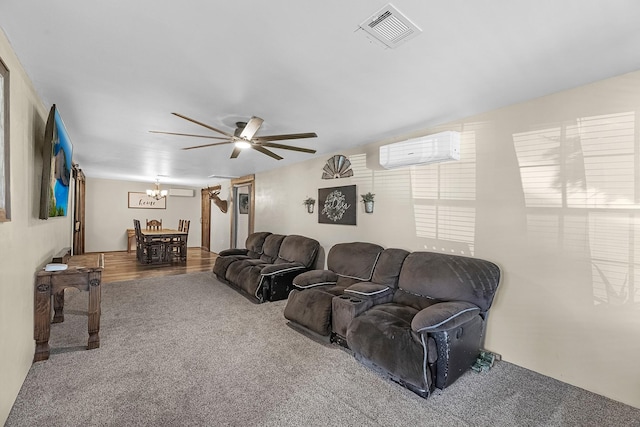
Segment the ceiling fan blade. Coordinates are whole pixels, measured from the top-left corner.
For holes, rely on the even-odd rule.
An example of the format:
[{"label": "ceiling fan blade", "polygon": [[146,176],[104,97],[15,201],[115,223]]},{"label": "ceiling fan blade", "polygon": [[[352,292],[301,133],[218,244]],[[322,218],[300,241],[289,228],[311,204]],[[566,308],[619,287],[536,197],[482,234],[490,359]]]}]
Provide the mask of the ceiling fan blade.
[{"label": "ceiling fan blade", "polygon": [[184,150],[189,150],[193,149],[209,147],[213,146],[222,145],[228,144],[234,142],[232,141],[228,141],[224,142],[214,143],[209,144],[187,147],[181,149]]},{"label": "ceiling fan blade", "polygon": [[260,152],[273,158],[277,160],[282,160],[283,158],[282,157],[263,147],[259,145],[252,144],[251,147],[255,150]]},{"label": "ceiling fan blade", "polygon": [[263,123],[263,119],[259,118],[260,117],[253,116],[247,123],[240,134],[239,137],[244,139],[251,140],[252,138],[259,129]]},{"label": "ceiling fan blade", "polygon": [[203,123],[178,113],[173,112],[172,114],[178,117],[182,118],[191,122],[197,124],[206,128],[222,134],[232,139],[233,135]]},{"label": "ceiling fan blade", "polygon": [[281,140],[296,139],[311,138],[317,137],[317,133],[310,133],[286,134],[280,135],[262,136],[251,139],[252,141],[257,142],[274,141]]},{"label": "ceiling fan blade", "polygon": [[316,153],[316,150],[298,147],[280,144],[276,143],[264,142],[259,144],[264,147],[277,148],[290,150],[308,153],[312,154]]},{"label": "ceiling fan blade", "polygon": [[170,132],[158,131],[151,130],[148,132],[153,133],[161,134],[174,135],[183,136],[196,137],[214,139],[223,140],[227,140],[228,138],[210,136],[202,135],[191,134],[179,133]]},{"label": "ceiling fan blade", "polygon": [[234,148],[230,157],[232,159],[237,158],[242,150],[241,148],[235,147]]}]

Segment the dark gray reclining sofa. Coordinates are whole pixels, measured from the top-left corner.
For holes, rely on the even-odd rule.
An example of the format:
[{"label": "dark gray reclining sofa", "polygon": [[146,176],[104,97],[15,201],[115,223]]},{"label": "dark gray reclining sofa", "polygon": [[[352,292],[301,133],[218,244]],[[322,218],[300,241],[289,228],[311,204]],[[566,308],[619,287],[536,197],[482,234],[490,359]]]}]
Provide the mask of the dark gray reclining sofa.
[{"label": "dark gray reclining sofa", "polygon": [[291,282],[295,276],[312,268],[315,264],[320,246],[316,240],[297,235],[283,235],[266,232],[258,232],[248,236],[245,249],[230,249],[221,251],[214,265],[213,272],[219,280],[236,288],[257,302],[273,301],[287,298],[292,286]]},{"label": "dark gray reclining sofa", "polygon": [[361,242],[335,244],[329,251],[326,270],[313,270],[296,276],[293,281],[293,287],[284,311],[284,316],[296,324],[323,336],[331,336],[333,340],[340,341],[346,339],[346,329],[340,335],[332,331],[333,303],[335,297],[345,294],[356,297],[364,293],[368,301],[380,303],[389,301],[397,284],[400,267],[408,252],[400,249],[386,249],[376,244]]},{"label": "dark gray reclining sofa", "polygon": [[[388,277],[398,277],[395,285],[363,281],[347,287],[332,297],[330,330],[335,342],[347,346],[359,361],[386,374],[391,378],[426,399],[435,387],[443,390],[468,370],[478,356],[483,337],[486,319],[500,280],[500,269],[489,261],[441,253],[415,252],[405,256],[400,263],[388,263],[384,273]],[[285,317],[291,321],[319,333],[318,328],[308,319],[324,319],[328,309],[325,303],[309,304],[309,302],[324,300],[310,294],[311,289],[299,291],[293,290],[285,309]],[[374,271],[383,266],[375,264]],[[300,276],[309,277],[313,271]],[[294,283],[299,283],[302,279],[296,278]],[[299,296],[292,298],[297,291]]]}]

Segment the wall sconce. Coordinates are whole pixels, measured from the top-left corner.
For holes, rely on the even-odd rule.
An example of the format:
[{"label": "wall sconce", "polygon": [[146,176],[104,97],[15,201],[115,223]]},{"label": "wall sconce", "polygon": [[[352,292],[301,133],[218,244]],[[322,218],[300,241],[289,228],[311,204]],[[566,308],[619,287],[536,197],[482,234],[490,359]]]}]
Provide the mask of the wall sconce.
[{"label": "wall sconce", "polygon": [[315,199],[309,197],[303,201],[303,206],[304,204],[307,208],[307,212],[310,214],[314,213],[315,201],[316,203]]},{"label": "wall sconce", "polygon": [[365,209],[365,213],[373,213],[374,209],[374,198],[375,194],[368,192],[368,193],[361,195],[362,201],[364,204]]}]

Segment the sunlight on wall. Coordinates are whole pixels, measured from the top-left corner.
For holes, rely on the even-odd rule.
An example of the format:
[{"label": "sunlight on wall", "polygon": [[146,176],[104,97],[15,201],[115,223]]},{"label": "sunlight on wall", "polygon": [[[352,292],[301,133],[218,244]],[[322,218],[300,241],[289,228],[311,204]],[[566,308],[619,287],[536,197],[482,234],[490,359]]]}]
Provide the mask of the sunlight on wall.
[{"label": "sunlight on wall", "polygon": [[636,118],[633,112],[579,118],[573,123],[513,135],[513,142],[517,154],[527,213],[527,231],[529,238],[548,246],[558,248],[571,256],[589,258],[591,265],[593,304],[637,306],[640,301],[638,282],[640,274],[640,243],[636,243],[638,231],[638,220],[632,208],[638,207],[638,189],[635,184],[640,173],[635,127]]},{"label": "sunlight on wall", "polygon": [[461,138],[461,157],[460,161],[437,164],[410,167],[411,186],[414,210],[416,236],[426,239],[424,249],[435,250],[444,250],[448,247],[449,251],[467,255],[474,255],[475,229],[476,171],[475,138],[475,132],[463,132]]}]

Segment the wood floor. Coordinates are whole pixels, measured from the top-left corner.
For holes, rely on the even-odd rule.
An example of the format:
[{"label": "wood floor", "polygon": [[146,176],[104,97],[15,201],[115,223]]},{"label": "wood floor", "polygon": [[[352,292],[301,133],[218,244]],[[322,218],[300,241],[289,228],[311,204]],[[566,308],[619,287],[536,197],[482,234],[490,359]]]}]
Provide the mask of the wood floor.
[{"label": "wood floor", "polygon": [[[125,251],[119,252],[104,252],[104,267],[102,275],[102,284],[113,282],[145,278],[149,278],[205,271],[212,271],[213,266],[217,257],[216,253],[206,251],[199,248],[188,248],[186,264],[175,263],[167,265],[153,266],[141,265],[137,262],[135,252],[129,253]],[[97,254],[95,253],[85,253],[87,254],[73,256],[75,264],[81,263],[84,257],[88,260],[94,260]]]}]

